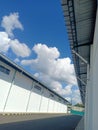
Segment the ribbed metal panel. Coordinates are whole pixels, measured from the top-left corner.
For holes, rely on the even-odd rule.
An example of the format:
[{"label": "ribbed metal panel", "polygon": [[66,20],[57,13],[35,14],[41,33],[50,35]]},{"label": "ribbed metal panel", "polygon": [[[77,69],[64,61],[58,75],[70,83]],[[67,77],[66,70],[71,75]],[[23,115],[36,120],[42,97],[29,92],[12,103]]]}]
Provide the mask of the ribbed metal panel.
[{"label": "ribbed metal panel", "polygon": [[[97,1],[95,0],[62,0],[62,6],[64,14],[65,21],[67,28],[67,30],[69,38],[71,50],[74,50],[81,56],[89,63],[90,61],[90,46],[93,42],[94,29],[95,25],[96,11],[97,5]],[[81,81],[83,81],[86,84],[87,82],[87,65],[78,57],[73,53],[72,54],[72,55],[76,72],[77,77],[78,81],[79,89],[80,87],[81,97],[84,104],[85,100],[85,97],[86,85],[84,87],[84,85]],[[80,81],[79,79],[81,79],[82,80]]]}]

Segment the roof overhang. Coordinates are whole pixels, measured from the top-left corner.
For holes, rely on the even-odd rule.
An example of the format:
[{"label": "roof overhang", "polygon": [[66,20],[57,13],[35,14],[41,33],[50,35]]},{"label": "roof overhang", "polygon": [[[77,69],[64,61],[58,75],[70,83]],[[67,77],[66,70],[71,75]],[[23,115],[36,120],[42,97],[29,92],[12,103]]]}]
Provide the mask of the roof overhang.
[{"label": "roof overhang", "polygon": [[[89,64],[90,60],[90,45],[93,44],[93,40],[95,24],[96,16],[97,0],[62,0],[62,5],[64,14],[65,22],[66,23],[69,40],[72,53],[73,60],[75,68],[77,79],[80,91],[82,102],[85,103],[85,96],[87,80],[87,65],[88,63]],[[87,64],[84,62],[83,59],[87,62]]]}]

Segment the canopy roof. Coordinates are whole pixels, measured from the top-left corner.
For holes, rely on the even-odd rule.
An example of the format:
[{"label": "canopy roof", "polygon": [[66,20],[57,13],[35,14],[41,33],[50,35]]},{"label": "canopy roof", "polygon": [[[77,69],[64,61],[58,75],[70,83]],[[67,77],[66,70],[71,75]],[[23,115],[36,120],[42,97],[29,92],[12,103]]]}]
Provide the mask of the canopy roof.
[{"label": "canopy roof", "polygon": [[[97,4],[97,0],[62,0],[62,4],[64,15],[65,21],[67,28],[68,35],[73,58],[76,74],[79,87],[81,95],[82,102],[85,103],[85,96],[87,80],[87,64],[89,64],[90,60],[90,46],[93,42],[94,30],[95,26],[96,12]],[[85,62],[83,61],[84,59],[85,61]]]}]

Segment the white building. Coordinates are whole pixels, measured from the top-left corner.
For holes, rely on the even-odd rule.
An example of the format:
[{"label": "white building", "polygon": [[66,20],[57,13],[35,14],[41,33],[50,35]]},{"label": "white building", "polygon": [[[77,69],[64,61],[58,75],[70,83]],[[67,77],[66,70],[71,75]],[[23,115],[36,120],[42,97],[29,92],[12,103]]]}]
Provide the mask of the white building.
[{"label": "white building", "polygon": [[35,112],[39,113],[40,112],[45,113],[49,112],[50,113],[67,113],[67,104],[69,104],[69,102],[59,95],[53,91],[51,90],[35,78],[23,69],[3,55],[1,53],[0,56],[0,112]]},{"label": "white building", "polygon": [[[85,106],[84,128],[86,130],[98,130],[98,0],[62,0],[62,5],[67,28],[68,33],[69,37],[70,45],[72,52],[73,59],[76,72],[77,79],[81,95],[81,97],[82,101]],[[77,130],[83,130],[83,126],[82,122],[78,125]],[[82,126],[80,126],[81,123]]]}]

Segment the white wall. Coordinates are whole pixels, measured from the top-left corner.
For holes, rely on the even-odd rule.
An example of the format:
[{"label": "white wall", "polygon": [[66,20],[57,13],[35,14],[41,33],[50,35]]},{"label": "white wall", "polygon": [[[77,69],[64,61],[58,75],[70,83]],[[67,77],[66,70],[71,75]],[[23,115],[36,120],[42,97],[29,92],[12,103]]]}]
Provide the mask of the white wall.
[{"label": "white wall", "polygon": [[90,75],[87,86],[87,91],[86,104],[86,108],[85,123],[85,130],[97,130],[98,128],[98,10],[97,8],[96,24],[95,28],[94,39],[93,43],[91,47],[91,53],[90,57],[91,55],[90,70]]},{"label": "white wall", "polygon": [[20,111],[24,112],[26,111],[26,107],[28,100],[29,95],[32,85],[32,81],[21,73],[17,72],[16,73],[16,74],[14,82],[11,90],[10,93],[7,103],[5,110],[5,112],[8,111],[12,112],[10,111],[17,112],[15,111],[20,112],[22,112]]},{"label": "white wall", "polygon": [[97,11],[97,15],[96,19],[97,17],[96,22],[95,33],[93,47],[93,59],[92,66],[93,74],[91,74],[92,76],[92,80],[91,78],[92,82],[92,114],[91,112],[92,116],[92,130],[97,130],[98,128],[98,113],[97,115],[98,111],[98,8]]},{"label": "white wall", "polygon": [[[4,73],[0,71],[0,112],[33,112],[56,113],[66,113],[67,111],[66,112],[67,105],[62,103],[64,102],[62,98],[61,100],[61,104],[59,100],[58,101],[59,97],[47,89],[37,83],[23,74],[24,73],[19,72],[11,67],[0,61],[0,65],[5,66],[5,68],[9,69],[10,70],[10,74],[9,75]],[[52,94],[53,96],[50,95]]]},{"label": "white wall", "polygon": [[51,112],[49,113],[53,112],[54,106],[54,101],[55,103],[54,98],[55,97],[51,97],[50,93],[49,95],[48,102],[48,112]]},{"label": "white wall", "polygon": [[3,112],[4,108],[6,104],[5,105],[7,98],[11,85],[15,71],[15,70],[5,64],[0,61],[0,65],[3,65],[9,69],[11,69],[10,75],[8,75],[0,71],[0,112]]},{"label": "white wall", "polygon": [[54,108],[53,112],[57,113],[58,111],[58,97],[56,95],[55,98]]},{"label": "white wall", "polygon": [[[41,99],[42,89],[41,91],[36,89],[36,88],[33,87],[30,99],[28,109],[27,111],[30,112],[39,112],[40,111]],[[35,84],[34,83],[34,85],[35,85]]]},{"label": "white wall", "polygon": [[65,105],[62,107],[64,107],[63,112],[67,113],[68,111],[67,105],[63,104]]},{"label": "white wall", "polygon": [[40,112],[47,112],[48,110],[49,97],[49,93],[48,90],[44,89],[43,92],[42,96],[43,94],[42,98],[40,110]]}]

